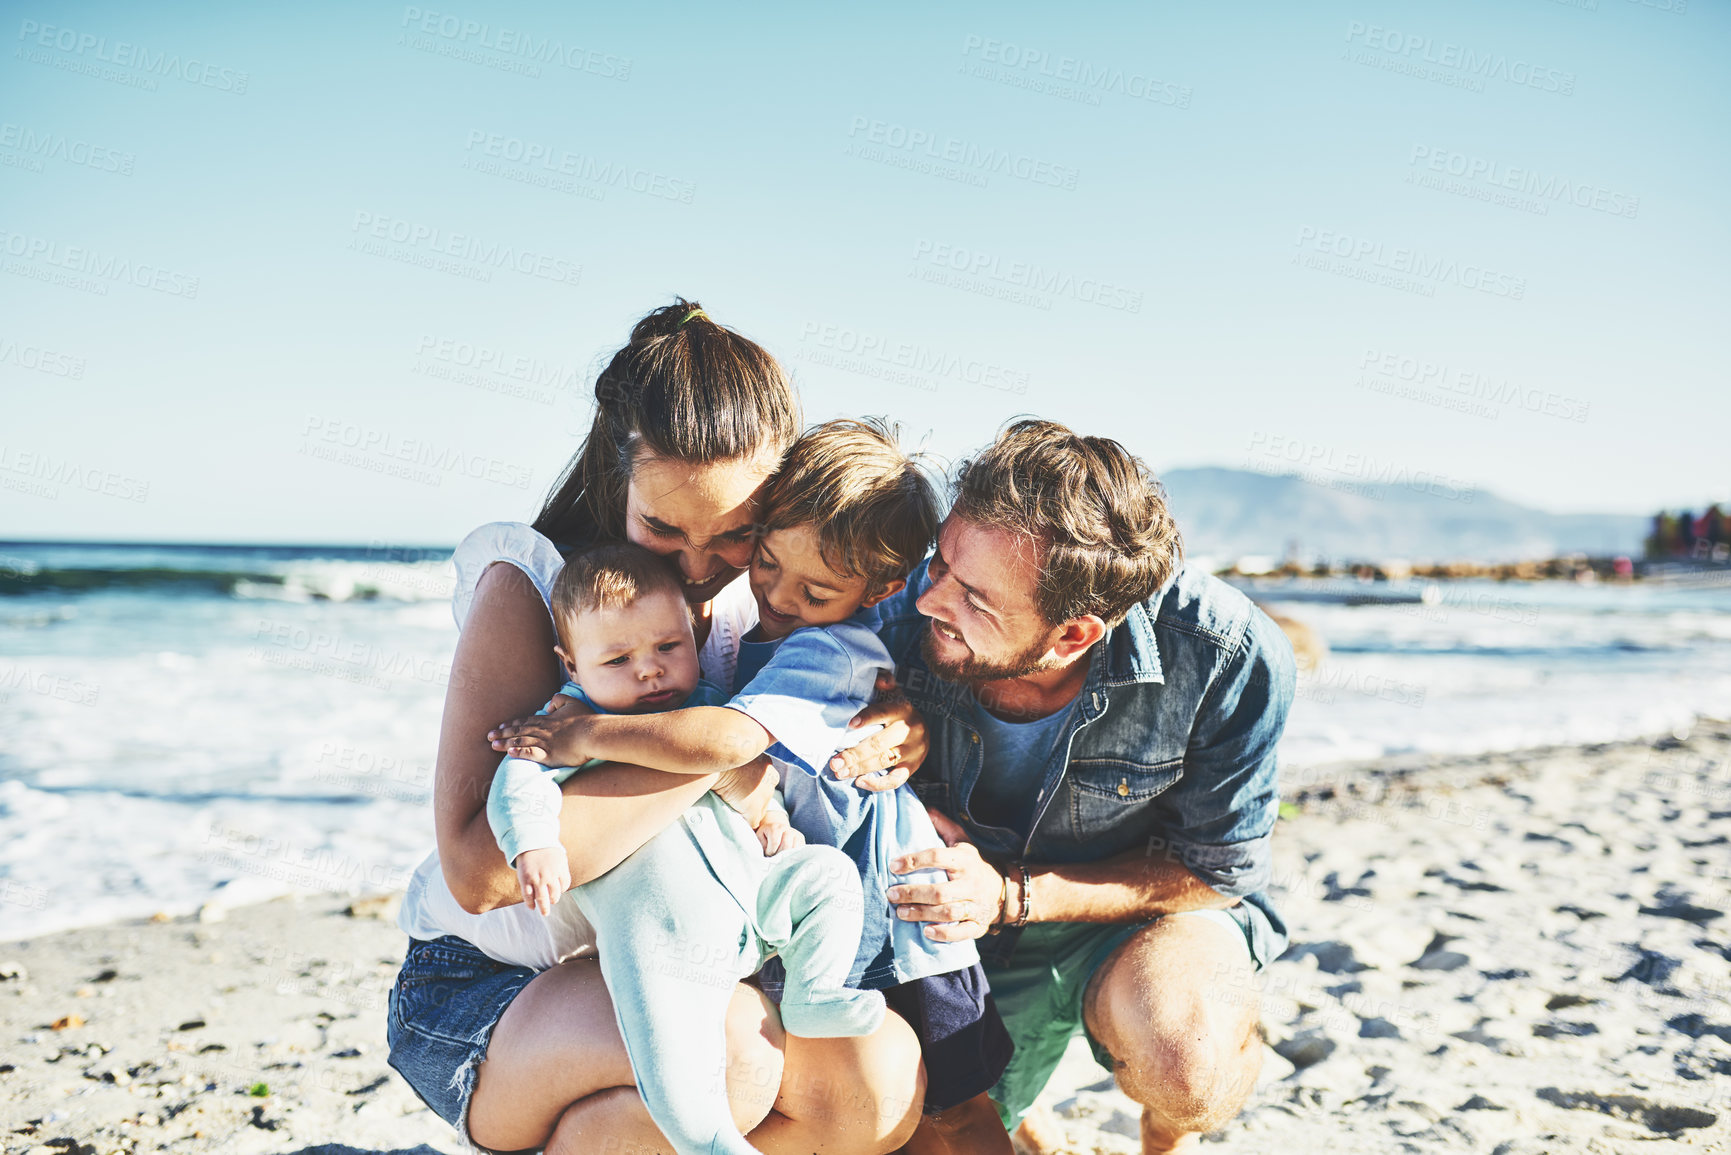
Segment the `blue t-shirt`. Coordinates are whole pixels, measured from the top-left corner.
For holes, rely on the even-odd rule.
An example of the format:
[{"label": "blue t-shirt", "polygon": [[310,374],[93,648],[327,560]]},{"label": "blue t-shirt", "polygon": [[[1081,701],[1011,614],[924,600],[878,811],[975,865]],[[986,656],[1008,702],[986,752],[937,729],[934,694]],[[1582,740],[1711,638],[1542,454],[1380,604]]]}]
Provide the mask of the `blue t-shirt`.
[{"label": "blue t-shirt", "polygon": [[982,823],[1009,828],[1025,838],[1032,820],[1035,803],[1058,738],[1075,707],[1075,701],[1046,717],[1024,722],[1009,722],[999,719],[972,697],[973,719],[981,734],[983,767],[969,800],[969,811]]},{"label": "blue t-shirt", "polygon": [[740,639],[734,682],[735,687],[749,686],[763,668],[774,657],[785,638],[769,640],[762,637],[761,626],[755,626]]}]

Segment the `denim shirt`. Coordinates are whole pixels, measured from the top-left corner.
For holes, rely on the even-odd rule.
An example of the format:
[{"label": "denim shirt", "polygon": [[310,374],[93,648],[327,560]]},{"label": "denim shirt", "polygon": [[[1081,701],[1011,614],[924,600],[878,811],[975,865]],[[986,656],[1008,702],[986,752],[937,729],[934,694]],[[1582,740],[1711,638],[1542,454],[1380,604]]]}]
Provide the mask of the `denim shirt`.
[{"label": "denim shirt", "polygon": [[[911,782],[922,799],[958,821],[987,857],[1042,863],[1092,862],[1135,850],[1179,862],[1222,895],[1244,900],[1229,912],[1245,927],[1258,963],[1272,962],[1286,947],[1285,923],[1263,893],[1272,876],[1271,838],[1279,807],[1275,750],[1296,688],[1292,647],[1278,627],[1240,592],[1195,566],[1184,566],[1087,653],[1087,678],[1045,770],[1027,834],[977,821],[968,807],[984,766],[981,737],[971,717],[972,690],[933,675],[920,650],[927,623],[914,604],[931,583],[923,564],[906,588],[875,609],[880,636],[897,662],[898,682],[929,726],[930,754]],[[979,942],[987,965],[1007,963],[1020,932],[1008,927]]]}]

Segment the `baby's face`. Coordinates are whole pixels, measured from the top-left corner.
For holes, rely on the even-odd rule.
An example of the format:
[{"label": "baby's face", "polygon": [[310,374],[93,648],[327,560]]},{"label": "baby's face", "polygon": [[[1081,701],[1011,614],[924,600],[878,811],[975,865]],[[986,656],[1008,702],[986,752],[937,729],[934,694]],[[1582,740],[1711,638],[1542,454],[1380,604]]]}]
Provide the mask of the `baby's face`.
[{"label": "baby's face", "polygon": [[824,560],[815,526],[806,525],[768,532],[761,537],[750,566],[750,584],[758,606],[761,632],[768,640],[782,638],[801,627],[833,624],[846,620],[866,602],[866,577],[846,577],[834,571]]},{"label": "baby's face", "polygon": [[664,589],[638,598],[630,607],[580,612],[570,626],[573,651],[557,648],[568,674],[600,708],[625,714],[650,713],[680,707],[695,688],[701,674],[690,615],[683,597]]}]

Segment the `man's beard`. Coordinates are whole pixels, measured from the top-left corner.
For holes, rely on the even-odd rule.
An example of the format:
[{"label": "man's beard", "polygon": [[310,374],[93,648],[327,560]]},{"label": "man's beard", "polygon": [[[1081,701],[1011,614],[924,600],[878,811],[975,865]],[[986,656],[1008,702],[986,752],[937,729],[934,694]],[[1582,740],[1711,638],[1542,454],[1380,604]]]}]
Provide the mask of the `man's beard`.
[{"label": "man's beard", "polygon": [[974,686],[995,681],[1022,677],[1048,668],[1049,664],[1045,657],[1048,648],[1044,642],[1038,642],[1006,661],[990,662],[973,655],[961,660],[943,659],[935,655],[932,628],[929,624],[921,643],[923,659],[933,673],[948,681]]}]

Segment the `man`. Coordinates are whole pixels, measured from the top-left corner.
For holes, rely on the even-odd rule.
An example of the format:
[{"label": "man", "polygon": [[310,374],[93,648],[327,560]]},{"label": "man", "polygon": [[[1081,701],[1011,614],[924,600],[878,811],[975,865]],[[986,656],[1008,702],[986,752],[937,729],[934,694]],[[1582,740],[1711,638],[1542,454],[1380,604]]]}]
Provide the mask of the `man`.
[{"label": "man", "polygon": [[[995,998],[1017,1049],[991,1097],[1006,1128],[1016,1128],[1079,1028],[1127,1095],[1141,1104],[1144,1155],[1186,1148],[1236,1115],[1253,1087],[1261,1058],[1254,973],[1285,949],[1285,926],[1261,891],[1271,875],[1270,840],[1278,809],[1275,750],[1294,691],[1293,652],[1278,628],[1239,592],[1181,561],[1179,535],[1157,484],[1140,461],[1111,439],[1081,437],[1054,422],[1023,420],[957,471],[956,499],[925,568],[879,610],[901,685],[928,722],[932,752],[912,781],[951,847],[909,856],[900,867],[941,866],[949,882],[889,888],[900,917],[934,923],[925,933],[936,938],[978,937]],[[908,1151],[944,1151],[945,1138],[928,1127]],[[979,1123],[946,1118],[958,1135]]]}]

